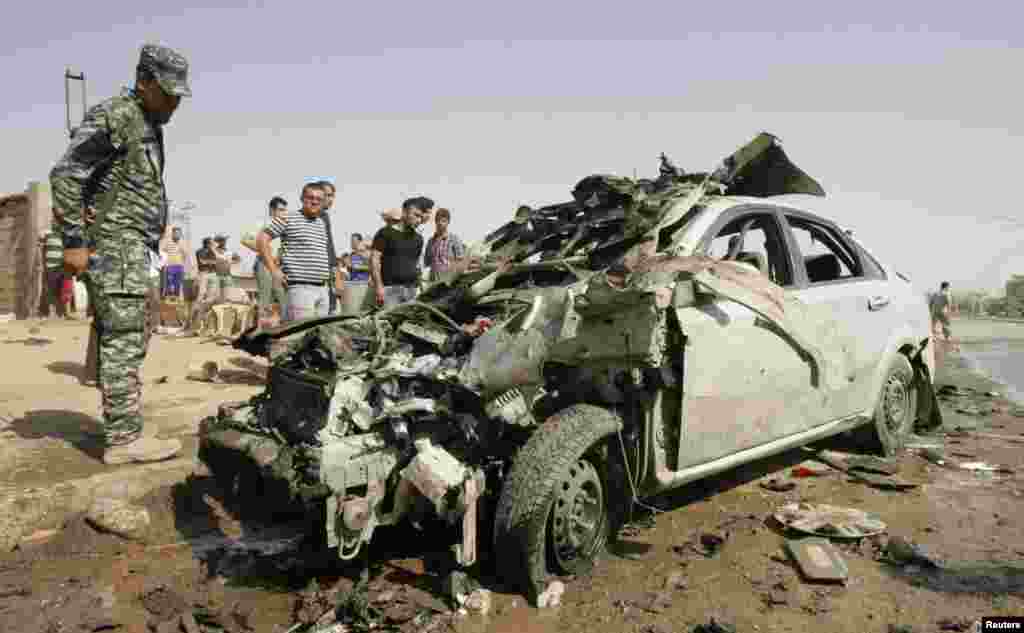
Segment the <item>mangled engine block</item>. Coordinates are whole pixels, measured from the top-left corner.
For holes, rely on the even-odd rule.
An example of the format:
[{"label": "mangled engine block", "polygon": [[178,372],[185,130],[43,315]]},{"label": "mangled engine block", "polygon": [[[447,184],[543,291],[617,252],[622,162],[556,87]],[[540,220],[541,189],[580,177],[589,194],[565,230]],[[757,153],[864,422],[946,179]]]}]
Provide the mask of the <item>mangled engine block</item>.
[{"label": "mangled engine block", "polygon": [[457,373],[466,360],[433,353],[415,355],[408,345],[371,362],[364,353],[346,360],[323,344],[333,333],[325,331],[306,337],[298,349],[278,359],[269,369],[267,390],[247,402],[221,406],[218,415],[202,421],[200,457],[220,479],[233,477],[238,469],[228,463],[242,461],[262,482],[261,504],[284,508],[325,511],[326,539],[344,560],[354,558],[378,526],[395,524],[404,519],[416,524],[430,515],[462,527],[456,554],[460,564],[471,565],[476,559],[477,502],[486,489],[487,470],[495,464],[507,433],[534,425],[525,397],[515,388],[485,400],[460,384]]}]

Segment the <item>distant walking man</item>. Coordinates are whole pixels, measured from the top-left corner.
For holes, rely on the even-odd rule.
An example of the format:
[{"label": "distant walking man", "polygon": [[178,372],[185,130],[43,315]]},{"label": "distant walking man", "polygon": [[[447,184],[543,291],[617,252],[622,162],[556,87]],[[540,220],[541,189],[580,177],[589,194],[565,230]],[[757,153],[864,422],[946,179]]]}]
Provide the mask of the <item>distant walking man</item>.
[{"label": "distant walking man", "polygon": [[[287,288],[288,320],[293,321],[317,317],[327,316],[329,308],[329,293],[328,282],[333,263],[328,251],[327,225],[320,213],[324,198],[324,191],[314,184],[306,184],[301,192],[302,208],[297,211],[290,210],[282,217],[275,218],[257,237],[259,251],[273,278]],[[282,243],[280,267],[272,256],[271,241],[279,237]],[[339,273],[335,280],[336,287],[341,288],[344,283]]]},{"label": "distant walking man", "polygon": [[437,281],[440,275],[448,271],[451,265],[455,260],[460,259],[465,255],[465,246],[458,236],[450,232],[451,212],[446,208],[439,208],[434,216],[435,232],[427,242],[424,257],[424,266],[428,269],[430,281]]},{"label": "distant walking man", "polygon": [[423,237],[416,229],[421,222],[421,218],[433,207],[433,201],[424,197],[406,199],[402,206],[402,219],[399,224],[386,226],[377,232],[372,243],[370,257],[370,270],[377,305],[386,307],[396,305],[411,300],[417,295],[420,278],[420,258],[423,248]]},{"label": "distant walking man", "polygon": [[931,297],[930,303],[930,307],[932,322],[932,331],[935,331],[936,322],[941,324],[943,336],[948,343],[951,337],[951,332],[949,314],[951,310],[952,303],[950,285],[948,281],[943,281],[940,285],[940,290]]},{"label": "distant walking man", "polygon": [[183,97],[191,96],[186,59],[170,48],[147,44],[141,48],[134,89],[90,108],[73,135],[68,149],[50,173],[51,187],[63,238],[65,271],[70,275],[84,275],[95,307],[100,388],[102,392],[103,428],[106,446],[103,461],[107,464],[164,460],[181,452],[180,441],[143,436],[140,369],[146,356],[150,335],[151,305],[147,300],[158,282],[158,244],[166,229],[168,209],[164,178],[163,126],[168,123]]},{"label": "distant walking man", "polygon": [[[243,235],[241,241],[242,245],[256,253],[256,260],[254,266],[254,273],[257,283],[260,318],[264,320],[270,318],[273,304],[278,303],[280,317],[284,320],[286,313],[287,300],[284,286],[274,280],[260,253],[258,242],[258,236],[275,218],[284,217],[287,212],[287,202],[281,196],[274,196],[268,204],[269,217],[252,231]],[[277,253],[272,251],[272,256],[277,262]]]}]

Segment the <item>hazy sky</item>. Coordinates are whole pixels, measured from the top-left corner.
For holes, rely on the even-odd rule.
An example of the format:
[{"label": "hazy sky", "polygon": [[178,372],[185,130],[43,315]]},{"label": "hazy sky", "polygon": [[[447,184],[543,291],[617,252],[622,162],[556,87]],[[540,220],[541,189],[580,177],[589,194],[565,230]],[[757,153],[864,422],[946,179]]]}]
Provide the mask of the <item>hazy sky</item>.
[{"label": "hazy sky", "polygon": [[240,229],[262,219],[268,198],[281,193],[295,206],[302,182],[325,177],[339,185],[334,226],[340,249],[352,231],[371,233],[380,227],[379,211],[411,195],[426,194],[453,211],[453,231],[474,240],[510,217],[516,205],[565,201],[578,179],[596,172],[655,175],[662,150],[688,171],[707,170],[763,129],[779,136],[791,158],[826,187],[828,199],[811,199],[812,208],[845,224],[924,289],[945,278],[959,286],[999,286],[1011,272],[1024,272],[1024,219],[1008,185],[1021,180],[1023,12],[1010,2],[935,3],[922,1],[790,2],[649,3],[533,2],[215,2],[213,8],[147,0],[73,3],[40,0],[20,4],[1,41],[0,193],[22,191],[29,180],[42,180],[65,147],[63,69],[69,64],[86,73],[90,105],[131,84],[139,46],[149,40],[179,48],[191,61],[194,98],[185,100],[166,132],[169,195],[199,204],[192,231],[199,236],[225,230],[237,248]]}]

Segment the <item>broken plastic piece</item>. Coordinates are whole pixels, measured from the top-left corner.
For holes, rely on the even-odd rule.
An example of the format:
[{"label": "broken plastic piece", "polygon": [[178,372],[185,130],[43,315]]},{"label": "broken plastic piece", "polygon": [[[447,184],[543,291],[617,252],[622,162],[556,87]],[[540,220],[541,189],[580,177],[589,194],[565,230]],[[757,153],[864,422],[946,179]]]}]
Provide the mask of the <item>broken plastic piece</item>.
[{"label": "broken plastic piece", "polygon": [[805,578],[812,581],[832,581],[845,582],[849,573],[847,566],[837,551],[828,540],[820,538],[807,538],[799,540],[788,540],[785,545],[787,551],[799,567]]},{"label": "broken plastic piece", "polygon": [[806,462],[793,468],[792,472],[792,476],[802,478],[824,476],[828,474],[830,470],[827,466],[816,464],[810,462]]}]

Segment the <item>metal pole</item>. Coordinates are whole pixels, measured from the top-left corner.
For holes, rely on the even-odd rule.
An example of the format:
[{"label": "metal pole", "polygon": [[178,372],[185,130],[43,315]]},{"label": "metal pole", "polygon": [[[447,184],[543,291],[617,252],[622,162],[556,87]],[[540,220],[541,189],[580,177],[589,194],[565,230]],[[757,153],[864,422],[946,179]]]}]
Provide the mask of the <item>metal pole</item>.
[{"label": "metal pole", "polygon": [[70,91],[69,82],[71,71],[70,73],[70,68],[66,68],[65,73],[65,79],[64,83],[65,91],[66,119],[66,130],[70,137],[71,133],[70,112]]},{"label": "metal pole", "polygon": [[70,81],[75,80],[82,82],[82,113],[83,119],[85,114],[87,106],[86,99],[86,90],[85,77],[84,73],[74,73],[70,67],[67,67],[65,71],[65,91],[66,113],[66,125],[69,136],[73,135],[74,128],[72,127],[71,120],[70,97]]}]

